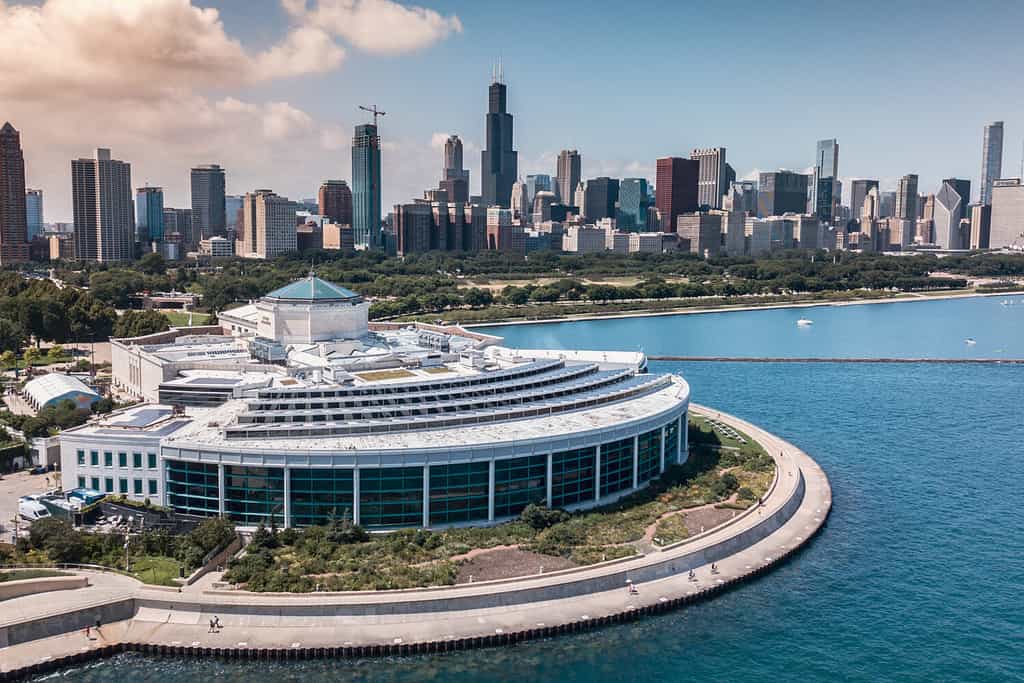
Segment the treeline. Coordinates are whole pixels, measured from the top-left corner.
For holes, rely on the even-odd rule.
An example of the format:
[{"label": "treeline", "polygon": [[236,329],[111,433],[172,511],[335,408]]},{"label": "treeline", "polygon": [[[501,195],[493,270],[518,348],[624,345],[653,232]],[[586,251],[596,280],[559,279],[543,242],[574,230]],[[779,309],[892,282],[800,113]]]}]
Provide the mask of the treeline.
[{"label": "treeline", "polygon": [[[539,251],[524,257],[496,252],[469,254],[435,252],[396,258],[373,252],[320,251],[288,254],[269,261],[227,260],[201,269],[193,265],[169,267],[158,254],[150,254],[128,266],[89,264],[78,271],[58,271],[58,276],[69,284],[89,290],[67,327],[69,339],[105,338],[113,324],[108,307],[128,308],[137,292],[178,289],[202,294],[201,308],[214,313],[255,298],[306,275],[313,265],[318,275],[376,300],[370,316],[377,318],[530,303],[712,297],[876,290],[914,291],[966,287],[965,279],[929,277],[935,271],[972,276],[1024,276],[1024,255],[978,254],[941,258],[928,254],[902,256],[794,251],[777,253],[766,258],[724,257],[705,260],[685,252],[650,254],[566,254]],[[4,317],[19,321],[27,336],[62,325],[31,324],[32,312],[12,303],[9,315],[0,308],[0,351],[18,340],[18,329],[5,324]],[[158,318],[132,320],[130,336],[161,330]],[[618,277],[639,278],[640,284],[628,286],[583,282]],[[494,279],[525,283],[498,293],[483,287]],[[553,284],[534,285],[524,282],[539,278],[558,278]],[[60,314],[53,306],[51,322],[56,323]],[[47,291],[39,300],[51,298]]]},{"label": "treeline", "polygon": [[79,409],[71,400],[65,400],[53,405],[44,407],[35,415],[25,415],[12,413],[8,410],[0,410],[0,422],[22,432],[27,439],[48,436],[63,430],[79,426],[85,423],[92,414],[108,413],[117,406],[112,399],[105,397],[95,402],[90,409]]},{"label": "treeline", "polygon": [[116,311],[91,293],[72,287],[59,288],[50,280],[28,279],[15,272],[0,272],[0,351],[20,352],[31,339],[56,343],[106,340],[113,330],[117,317]]}]

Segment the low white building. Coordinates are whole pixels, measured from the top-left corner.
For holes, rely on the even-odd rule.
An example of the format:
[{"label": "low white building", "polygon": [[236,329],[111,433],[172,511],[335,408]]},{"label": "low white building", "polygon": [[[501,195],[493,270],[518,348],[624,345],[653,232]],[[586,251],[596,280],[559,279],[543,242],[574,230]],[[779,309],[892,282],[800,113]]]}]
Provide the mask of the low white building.
[{"label": "low white building", "polygon": [[65,400],[72,401],[77,409],[89,410],[93,404],[101,398],[99,394],[79,379],[70,375],[51,373],[31,380],[25,384],[23,391],[25,397],[29,404],[38,411],[47,406],[54,406]]}]

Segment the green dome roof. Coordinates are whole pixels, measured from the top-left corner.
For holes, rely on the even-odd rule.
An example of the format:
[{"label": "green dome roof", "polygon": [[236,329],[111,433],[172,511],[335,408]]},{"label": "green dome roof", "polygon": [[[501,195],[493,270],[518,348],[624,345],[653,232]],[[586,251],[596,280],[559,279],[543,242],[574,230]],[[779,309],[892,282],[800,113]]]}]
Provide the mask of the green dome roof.
[{"label": "green dome roof", "polygon": [[281,300],[314,301],[331,301],[357,299],[360,295],[348,289],[326,281],[315,276],[311,275],[306,278],[291,283],[267,294],[265,298]]}]

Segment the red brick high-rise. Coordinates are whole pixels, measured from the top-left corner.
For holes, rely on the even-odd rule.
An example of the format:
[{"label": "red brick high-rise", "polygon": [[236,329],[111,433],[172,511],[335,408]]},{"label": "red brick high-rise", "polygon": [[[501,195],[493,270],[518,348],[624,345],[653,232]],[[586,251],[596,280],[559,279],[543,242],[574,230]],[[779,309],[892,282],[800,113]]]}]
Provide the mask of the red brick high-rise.
[{"label": "red brick high-rise", "polygon": [[331,222],[342,225],[352,225],[353,213],[353,203],[352,192],[345,180],[327,180],[320,187],[318,201],[320,214],[330,219]]},{"label": "red brick high-rise", "polygon": [[19,132],[8,121],[0,130],[0,265],[28,260],[27,216],[26,205],[24,156],[21,148]]},{"label": "red brick high-rise", "polygon": [[665,157],[657,159],[655,196],[656,194],[656,206],[661,216],[661,228],[663,232],[676,232],[676,218],[683,213],[696,211],[698,207],[698,197],[699,161],[676,157]]}]

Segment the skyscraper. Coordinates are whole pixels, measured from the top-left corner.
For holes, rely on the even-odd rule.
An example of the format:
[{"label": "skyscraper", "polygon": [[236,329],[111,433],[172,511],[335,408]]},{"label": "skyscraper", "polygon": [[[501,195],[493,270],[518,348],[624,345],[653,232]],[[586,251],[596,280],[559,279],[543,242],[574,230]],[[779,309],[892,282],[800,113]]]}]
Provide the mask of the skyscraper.
[{"label": "skyscraper", "polygon": [[503,77],[500,68],[489,88],[489,107],[485,118],[486,132],[486,147],[481,154],[481,166],[482,200],[485,206],[510,207],[512,186],[518,176],[517,153],[513,148],[513,116],[507,112],[507,89],[503,81]]},{"label": "skyscraper", "polygon": [[915,174],[909,174],[904,176],[899,180],[898,184],[894,214],[896,218],[906,220],[915,221],[919,218],[918,195],[918,176]]},{"label": "skyscraper", "polygon": [[862,207],[869,191],[873,188],[878,188],[879,184],[878,180],[870,179],[853,179],[851,189],[851,201],[850,206],[851,214],[851,218],[857,222],[861,219]]},{"label": "skyscraper", "polygon": [[807,203],[808,179],[807,175],[784,170],[775,172],[761,173],[759,177],[758,190],[758,215],[763,217],[778,216],[791,212],[801,214],[805,212]]},{"label": "skyscraper", "polygon": [[993,180],[991,195],[990,234],[989,247],[995,249],[1010,247],[1018,249],[1024,248],[1024,182],[1018,178]]},{"label": "skyscraper", "polygon": [[655,192],[656,196],[656,205],[661,215],[661,231],[666,232],[676,232],[676,219],[683,213],[695,211],[698,206],[698,182],[700,162],[679,157],[664,157],[657,159]]},{"label": "skyscraper", "polygon": [[647,214],[650,203],[647,179],[641,178],[626,178],[621,181],[619,187],[619,208],[617,214],[617,222],[616,226],[618,230],[628,232],[647,232]]},{"label": "skyscraper", "polygon": [[159,242],[164,240],[164,200],[162,187],[145,187],[136,189],[136,241],[145,244],[154,241]]},{"label": "skyscraper", "polygon": [[469,201],[469,170],[464,168],[463,159],[463,144],[459,136],[454,134],[449,136],[444,145],[442,177],[440,189],[447,191],[448,201],[465,203]]},{"label": "skyscraper", "polygon": [[935,244],[944,249],[959,249],[964,248],[960,238],[960,223],[962,212],[961,207],[962,199],[953,185],[948,182],[944,182],[940,190],[935,196],[933,207],[932,223],[933,227],[933,240]]},{"label": "skyscraper", "polygon": [[600,177],[587,180],[584,186],[584,204],[581,208],[586,221],[595,222],[603,218],[616,218],[616,204],[619,198],[619,180],[607,177]]},{"label": "skyscraper", "polygon": [[112,262],[132,260],[134,253],[134,205],[132,200],[130,164],[111,158],[110,149],[98,148],[95,158],[83,158],[72,161],[72,191],[76,249],[77,259],[85,261]]},{"label": "skyscraper", "polygon": [[699,161],[698,192],[698,205],[713,208],[721,208],[723,195],[728,187],[727,181],[728,173],[726,161],[726,149],[723,147],[703,149],[694,149],[689,159]]},{"label": "skyscraper", "polygon": [[318,196],[318,210],[319,214],[328,218],[333,223],[351,226],[353,217],[353,194],[346,181],[342,180],[326,180],[320,186]]},{"label": "skyscraper", "polygon": [[20,133],[8,122],[0,130],[0,265],[28,260],[28,234],[24,158],[20,142]]},{"label": "skyscraper", "polygon": [[971,191],[971,182],[967,179],[948,178],[943,180],[944,184],[948,183],[961,198],[961,213],[960,218],[970,218],[970,211],[969,207]]},{"label": "skyscraper", "polygon": [[537,192],[543,191],[556,192],[554,184],[550,175],[544,174],[535,174],[533,175],[527,175],[525,180],[527,196],[530,206],[532,206],[536,196]]},{"label": "skyscraper", "polygon": [[816,147],[816,156],[810,200],[810,212],[816,214],[823,223],[830,223],[835,216],[839,203],[841,191],[837,191],[839,152],[839,145],[835,139],[819,140]]},{"label": "skyscraper", "polygon": [[518,219],[521,225],[528,223],[531,217],[532,210],[526,185],[522,180],[517,180],[512,187],[510,199],[510,207],[512,211],[513,219]]},{"label": "skyscraper", "polygon": [[285,252],[295,250],[297,246],[296,216],[297,204],[267,189],[261,189],[246,194],[243,203],[243,215],[244,231],[239,233],[239,237],[236,243],[236,253],[241,256],[253,258],[273,258]]},{"label": "skyscraper", "polygon": [[353,205],[352,224],[355,244],[367,249],[377,250],[381,249],[381,152],[377,126],[373,124],[363,124],[356,126],[352,144],[352,183]]},{"label": "skyscraper", "polygon": [[236,234],[242,221],[242,214],[244,195],[225,195],[225,218],[226,230]]},{"label": "skyscraper", "polygon": [[995,180],[1000,179],[1002,172],[1002,160],[1004,125],[1003,121],[997,121],[984,126],[980,198],[980,203],[984,205],[991,205],[992,184]]},{"label": "skyscraper", "polygon": [[26,189],[26,211],[27,237],[28,241],[42,234],[44,221],[43,202],[43,191],[39,189]]},{"label": "skyscraper", "polygon": [[209,164],[192,168],[190,176],[192,217],[193,223],[191,235],[184,236],[189,248],[195,248],[201,240],[214,236],[222,236],[226,229],[225,182],[225,172],[219,165]]},{"label": "skyscraper", "polygon": [[572,205],[575,200],[574,196],[581,179],[581,157],[578,151],[574,149],[560,151],[557,162],[556,175],[556,192],[560,201],[567,205]]}]

